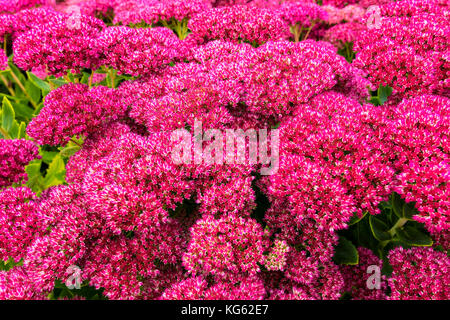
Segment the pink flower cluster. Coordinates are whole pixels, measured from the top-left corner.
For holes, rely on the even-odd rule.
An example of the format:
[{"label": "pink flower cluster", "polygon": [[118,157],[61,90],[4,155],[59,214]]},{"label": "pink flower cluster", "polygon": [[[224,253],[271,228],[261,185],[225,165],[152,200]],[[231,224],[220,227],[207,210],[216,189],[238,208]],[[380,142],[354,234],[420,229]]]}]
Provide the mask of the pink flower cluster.
[{"label": "pink flower cluster", "polygon": [[201,12],[193,17],[189,22],[189,28],[192,32],[192,36],[201,43],[213,40],[224,40],[234,42],[246,42],[255,45],[260,45],[268,41],[282,40],[286,37],[288,30],[282,19],[277,15],[266,9],[241,5],[231,6],[232,7],[215,8]]},{"label": "pink flower cluster", "polygon": [[40,66],[48,69],[49,73],[57,76],[61,76],[65,74],[67,70],[80,71],[82,68],[95,69],[99,66],[100,49],[97,43],[96,38],[104,26],[103,21],[87,16],[81,15],[77,17],[58,15],[48,23],[40,24],[29,31],[20,35],[14,42],[14,62],[21,68],[27,70]]},{"label": "pink flower cluster", "polygon": [[448,2],[446,7],[440,6],[440,0],[434,0],[420,1],[424,6],[418,6],[415,0],[406,0],[399,3],[388,4],[381,11],[386,13],[382,17],[380,28],[372,28],[362,33],[355,43],[356,58],[354,64],[369,73],[369,80],[377,86],[382,84],[391,86],[397,99],[422,94],[438,94],[448,96],[449,86],[449,57],[448,40],[450,33],[450,29],[448,21]]},{"label": "pink flower cluster", "polygon": [[186,54],[183,49],[184,45],[171,30],[165,28],[143,29],[136,29],[120,26],[105,29],[99,36],[97,46],[101,48],[104,56],[100,64],[113,68],[119,72],[136,76],[144,75],[158,71],[173,62],[181,60]]},{"label": "pink flower cluster", "polygon": [[395,186],[395,190],[405,198],[407,202],[415,202],[419,213],[415,218],[419,222],[424,223],[429,231],[433,233],[449,232],[450,226],[450,191],[448,187],[450,180],[449,134],[450,130],[450,98],[428,95],[418,96],[419,97],[404,100],[395,109],[389,108],[385,111],[386,121],[386,128],[382,130],[382,141],[390,141],[388,155],[394,162],[395,169],[399,172]]},{"label": "pink flower cluster", "polygon": [[9,68],[8,61],[8,57],[3,49],[0,49],[0,70],[5,70]]},{"label": "pink flower cluster", "polygon": [[[24,71],[31,70],[53,86],[64,76],[65,83],[44,96],[42,109],[27,125],[27,134],[34,140],[0,140],[0,262],[9,260],[18,265],[0,273],[0,299],[45,299],[55,288],[55,281],[64,281],[70,276],[69,266],[79,266],[82,282],[99,290],[109,299],[338,299],[349,293],[352,299],[448,299],[448,256],[442,251],[449,248],[450,101],[448,95],[448,5],[444,0],[360,1],[327,0],[321,6],[312,1],[148,0],[77,0],[36,8],[23,5],[0,16],[0,36],[7,51],[0,54],[5,66],[12,46],[13,62]],[[172,158],[174,147],[173,130],[184,129],[195,137],[200,122],[202,135],[209,129],[279,129],[279,170],[271,176],[258,175],[261,164],[177,163]],[[359,257],[356,265],[339,265],[335,257],[344,232],[352,232],[351,219],[385,214],[380,206],[394,192],[416,208],[409,225],[422,225],[435,241],[429,248],[394,248],[388,256],[354,243]],[[70,140],[81,148],[65,162],[65,182],[36,194],[26,185],[25,166],[42,151],[64,147]],[[389,261],[394,273],[382,277],[379,291],[367,288],[368,267],[385,267]],[[381,5],[382,19],[381,29],[367,29],[364,11],[371,4]],[[368,103],[380,85],[390,85],[395,92],[381,107]],[[201,148],[211,148],[213,141],[203,141]],[[377,99],[381,102],[383,92],[379,90]],[[344,48],[350,56],[341,56]]]},{"label": "pink flower cluster", "polygon": [[210,8],[210,4],[205,0],[194,0],[190,1],[170,0],[161,1],[155,0],[128,0],[126,1],[117,1],[114,8],[115,17],[114,18],[114,23],[120,23],[124,25],[144,23],[151,25],[163,22],[168,22],[172,20],[181,21],[192,18],[196,14],[206,10]]},{"label": "pink flower cluster", "polygon": [[344,47],[344,44],[349,43],[354,43],[359,37],[361,33],[367,29],[367,28],[364,24],[353,22],[338,24],[330,28],[325,32],[324,37],[325,40],[331,43],[336,47],[340,49]]},{"label": "pink flower cluster", "polygon": [[23,139],[11,140],[0,139],[0,188],[11,185],[14,183],[21,183],[26,181],[27,176],[25,172],[25,166],[32,160],[38,157],[38,147],[31,141]]},{"label": "pink flower cluster", "polygon": [[123,116],[127,109],[120,102],[114,90],[106,87],[100,86],[89,89],[88,85],[80,84],[68,84],[52,91],[45,99],[45,106],[37,117],[33,119],[27,128],[28,134],[41,144],[57,145],[66,143],[74,136],[84,136],[96,131],[99,127]]},{"label": "pink flower cluster", "polygon": [[349,5],[342,8],[337,8],[331,5],[326,5],[322,8],[328,13],[328,24],[338,24],[342,22],[357,22],[365,15],[365,10],[361,6],[357,5]]},{"label": "pink flower cluster", "polygon": [[392,291],[390,299],[397,300],[421,300],[425,299],[434,300],[447,300],[450,294],[450,279],[448,275],[450,270],[450,261],[445,253],[435,251],[430,248],[418,248],[404,249],[400,247],[393,250],[389,255],[389,261],[393,268],[393,272],[392,276],[388,281]]},{"label": "pink flower cluster", "polygon": [[325,21],[328,19],[328,15],[326,11],[320,6],[314,3],[292,2],[284,2],[280,7],[279,11],[282,18],[284,20],[290,25],[295,25],[297,24],[305,27],[309,27],[313,24],[319,21]]},{"label": "pink flower cluster", "polygon": [[12,13],[28,8],[32,7],[46,4],[49,0],[1,0],[0,3],[0,13]]}]

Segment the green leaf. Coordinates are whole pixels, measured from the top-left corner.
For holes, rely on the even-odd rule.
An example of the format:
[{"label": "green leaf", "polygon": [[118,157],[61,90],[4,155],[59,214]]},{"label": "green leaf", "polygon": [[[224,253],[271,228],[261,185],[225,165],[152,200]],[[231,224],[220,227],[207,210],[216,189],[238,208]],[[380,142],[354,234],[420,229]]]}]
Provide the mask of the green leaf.
[{"label": "green leaf", "polygon": [[36,108],[33,114],[35,116],[37,116],[40,112],[44,105],[42,102],[36,107]]},{"label": "green leaf", "polygon": [[19,129],[18,138],[21,139],[25,139],[26,137],[26,126],[25,122],[21,122],[20,127],[19,125]]},{"label": "green leaf", "polygon": [[402,213],[404,218],[411,220],[413,220],[412,217],[418,213],[416,207],[415,209],[415,204],[414,202],[404,203]]},{"label": "green leaf", "polygon": [[40,150],[40,154],[42,157],[42,161],[48,164],[52,163],[52,162],[54,159],[59,153],[55,151],[48,151]]},{"label": "green leaf", "polygon": [[399,239],[400,240],[404,243],[411,246],[431,246],[433,243],[432,239],[429,236],[414,228],[409,226],[400,229],[396,229],[396,233]]},{"label": "green leaf", "polygon": [[[14,73],[19,80],[23,83],[26,82],[25,76],[22,73],[12,61],[9,61],[9,65],[11,72],[15,72]],[[14,80],[13,82],[15,82]]]},{"label": "green leaf", "polygon": [[19,124],[15,121],[13,121],[13,123],[8,133],[10,138],[13,139],[17,139],[19,135]]},{"label": "green leaf", "polygon": [[394,192],[391,197],[392,197],[392,207],[395,214],[398,218],[402,218],[403,217],[403,213],[402,211],[404,202],[398,194]]},{"label": "green leaf", "polygon": [[381,220],[377,218],[374,216],[370,216],[369,219],[370,228],[372,232],[373,235],[377,240],[382,241],[390,240],[393,237],[387,232],[389,229],[388,225]]},{"label": "green leaf", "polygon": [[13,107],[15,111],[16,117],[16,119],[20,118],[28,122],[29,121],[33,118],[34,109],[33,109],[27,106],[29,105],[18,103],[12,102]]},{"label": "green leaf", "polygon": [[31,81],[27,81],[25,84],[25,88],[28,94],[31,98],[35,104],[38,104],[40,102],[41,96],[41,90]]},{"label": "green leaf", "polygon": [[50,82],[55,85],[56,89],[57,88],[64,85],[68,83],[68,82],[63,79],[50,79]]},{"label": "green leaf", "polygon": [[[28,77],[31,82],[38,88],[43,91],[43,96],[44,95],[45,95],[49,92],[51,91],[51,87],[48,83],[36,76],[32,73],[31,72],[27,72]],[[44,93],[45,91],[47,93],[45,94]]]},{"label": "green leaf", "polygon": [[62,149],[60,153],[62,157],[67,158],[69,158],[82,148],[79,147],[81,146],[74,145],[76,146],[68,146]]},{"label": "green leaf", "polygon": [[353,215],[348,223],[349,226],[353,225],[361,221],[366,216],[368,212],[366,212],[360,217],[358,217],[358,215],[356,213]]},{"label": "green leaf", "polygon": [[54,157],[54,158],[50,164],[49,163],[49,168],[47,169],[47,173],[44,180],[44,185],[45,189],[50,188],[50,187],[62,184],[65,182],[65,164],[61,156],[59,154]]},{"label": "green leaf", "polygon": [[44,183],[44,179],[42,176],[40,171],[42,162],[41,160],[35,160],[31,162],[30,163],[30,164],[25,167],[25,170],[28,176],[28,180],[26,184],[30,189],[31,189],[37,194],[44,190],[43,183]]},{"label": "green leaf", "polygon": [[13,108],[9,100],[5,97],[3,98],[2,109],[2,118],[1,127],[8,133],[11,128],[15,120],[15,113]]},{"label": "green leaf", "polygon": [[335,249],[335,251],[333,259],[337,264],[354,265],[358,264],[359,262],[359,257],[358,252],[356,248],[351,241],[347,240],[346,238],[341,236],[339,239],[339,242]]},{"label": "green leaf", "polygon": [[392,94],[393,90],[393,88],[386,86],[381,85],[378,89],[378,96],[380,104],[382,105],[387,101],[388,97]]}]

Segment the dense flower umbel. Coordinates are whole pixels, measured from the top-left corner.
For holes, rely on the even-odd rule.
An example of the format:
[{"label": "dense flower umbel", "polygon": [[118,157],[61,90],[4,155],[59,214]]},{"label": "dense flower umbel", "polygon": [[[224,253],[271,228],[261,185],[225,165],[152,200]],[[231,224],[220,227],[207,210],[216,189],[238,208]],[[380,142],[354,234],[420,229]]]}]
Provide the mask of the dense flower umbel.
[{"label": "dense flower umbel", "polygon": [[30,200],[35,200],[35,195],[30,189],[22,187],[23,188],[8,188],[0,191],[0,260],[7,261],[10,257],[17,263],[24,257],[25,253],[23,249],[30,245],[31,242],[34,238],[42,233],[42,225],[39,217],[36,213],[36,204]]},{"label": "dense flower umbel", "polygon": [[61,4],[64,6],[57,9],[61,9],[60,10],[70,14],[75,14],[79,13],[95,17],[107,18],[112,19],[111,15],[115,14],[114,13],[114,9],[118,4],[123,2],[118,0],[68,0]]},{"label": "dense flower umbel", "polygon": [[343,92],[356,99],[365,100],[368,95],[369,82],[363,78],[361,73],[345,61],[343,57],[337,55],[334,48],[329,43],[306,41],[299,43],[293,43],[285,41],[270,42],[255,49],[245,44],[235,45],[224,42],[213,42],[194,50],[192,54],[195,61],[202,63],[206,71],[225,81],[221,84],[233,88],[232,93],[239,95],[238,99],[241,103],[231,108],[231,113],[239,118],[252,119],[253,123],[269,123],[274,124],[284,116],[291,114],[297,104],[307,101],[315,95],[333,88]]},{"label": "dense flower umbel", "polygon": [[27,180],[27,176],[25,172],[25,166],[32,160],[38,157],[38,147],[31,141],[23,139],[13,140],[8,140],[0,139],[0,188],[11,185],[14,183],[21,183]]},{"label": "dense flower umbel", "polygon": [[255,220],[229,215],[219,219],[209,216],[198,221],[191,229],[190,242],[186,252],[183,256],[183,265],[190,273],[204,275],[212,274],[217,276],[226,277],[228,272],[233,274],[242,273],[253,275],[257,273],[260,269],[259,264],[263,262],[264,241],[262,228]]},{"label": "dense flower umbel", "polygon": [[318,5],[314,3],[292,2],[287,2],[282,4],[279,10],[280,15],[283,20],[289,25],[295,25],[297,24],[305,27],[309,27],[319,21],[325,21],[328,19],[328,15],[326,11]]},{"label": "dense flower umbel", "polygon": [[101,50],[97,43],[97,37],[99,33],[103,28],[104,24],[101,20],[87,16],[81,15],[72,18],[68,16],[61,15],[56,17],[50,22],[39,25],[27,32],[19,36],[14,43],[13,47],[14,55],[14,62],[21,68],[28,71],[34,67],[45,66],[50,74],[57,76],[65,75],[68,70],[73,70],[78,72],[83,68],[90,68],[97,69]]},{"label": "dense flower umbel", "polygon": [[46,298],[45,295],[35,290],[34,284],[23,267],[16,267],[8,271],[0,271],[0,300],[42,300]]},{"label": "dense flower umbel", "polygon": [[[265,178],[264,185],[272,204],[266,216],[269,225],[274,231],[280,227],[283,239],[295,244],[299,242],[321,261],[329,261],[332,256],[332,245],[336,240],[335,231],[346,228],[347,221],[355,212],[361,214],[367,211],[373,214],[379,213],[378,203],[386,199],[390,193],[394,172],[382,159],[382,150],[371,127],[363,123],[361,115],[369,114],[373,107],[360,105],[355,101],[336,93],[330,92],[314,98],[311,104],[299,106],[293,119],[281,125],[281,144],[280,171],[275,175]],[[302,231],[300,237],[298,231]]]},{"label": "dense flower umbel", "polygon": [[424,299],[445,300],[450,296],[450,280],[449,276],[450,268],[450,261],[445,252],[437,252],[430,248],[418,248],[404,249],[400,247],[390,252],[389,257],[389,261],[393,268],[392,277],[388,280],[392,291],[390,299],[397,300],[420,300]]},{"label": "dense flower umbel", "polygon": [[181,21],[185,19],[189,19],[196,14],[210,8],[210,4],[205,0],[194,0],[190,1],[172,0],[166,0],[162,1],[154,0],[128,0],[126,1],[118,1],[114,10],[115,14],[114,23],[120,23],[124,25],[134,24],[138,24],[143,22],[150,25],[163,22],[168,22],[172,20]]},{"label": "dense flower umbel", "polygon": [[[380,28],[373,28],[362,33],[355,43],[356,58],[354,62],[356,66],[361,67],[369,74],[369,78],[377,87],[381,84],[393,87],[397,98],[412,96],[427,93],[435,93],[448,95],[450,70],[449,65],[449,53],[448,40],[450,33],[447,10],[443,9],[441,13],[420,12],[414,13],[406,12],[414,15],[396,16],[383,16]],[[391,35],[386,38],[386,34]]]},{"label": "dense flower umbel", "polygon": [[8,63],[8,58],[4,50],[2,49],[0,49],[0,70],[5,70],[9,68]]},{"label": "dense flower umbel", "polygon": [[100,64],[109,66],[115,69],[120,73],[128,74],[136,76],[143,75],[158,71],[171,63],[182,59],[185,55],[183,44],[171,30],[164,28],[142,29],[136,29],[120,26],[105,29],[99,36],[97,46],[101,48],[104,56]]},{"label": "dense flower umbel", "polygon": [[36,6],[45,4],[50,1],[46,0],[0,0],[0,13],[2,13],[7,12],[12,13],[28,8]]},{"label": "dense flower umbel", "polygon": [[36,118],[34,118],[27,128],[28,134],[41,144],[57,145],[67,143],[74,136],[85,136],[93,132],[99,127],[105,124],[123,116],[126,109],[120,102],[113,89],[101,86],[96,87],[89,89],[88,85],[80,84],[67,84],[53,91],[45,97],[44,107]]},{"label": "dense flower umbel", "polygon": [[274,41],[285,38],[288,32],[288,28],[279,16],[266,9],[262,9],[255,7],[241,6],[214,8],[200,13],[194,16],[189,22],[189,29],[192,31],[193,35],[200,43],[220,39],[235,42],[248,42],[255,46],[260,45],[270,40]]}]

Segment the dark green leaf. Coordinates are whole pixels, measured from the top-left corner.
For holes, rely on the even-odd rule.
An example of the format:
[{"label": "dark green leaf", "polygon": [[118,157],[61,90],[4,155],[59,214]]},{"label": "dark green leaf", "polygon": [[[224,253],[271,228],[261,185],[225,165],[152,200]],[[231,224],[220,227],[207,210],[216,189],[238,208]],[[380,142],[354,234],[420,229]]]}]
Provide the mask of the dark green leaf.
[{"label": "dark green leaf", "polygon": [[418,213],[416,209],[415,208],[415,204],[414,202],[404,203],[402,213],[404,218],[411,220],[412,220],[412,217]]},{"label": "dark green leaf", "polygon": [[369,219],[370,227],[373,235],[377,240],[382,241],[390,240],[393,237],[387,232],[389,229],[388,225],[381,220],[377,218],[374,216],[370,216]]},{"label": "dark green leaf", "polygon": [[365,212],[361,217],[357,217],[359,216],[355,213],[352,217],[348,223],[349,226],[353,225],[361,221],[367,214],[367,212]]},{"label": "dark green leaf", "polygon": [[398,194],[394,192],[391,197],[392,201],[392,207],[395,214],[398,218],[402,218],[403,217],[403,213],[402,211],[404,202]]},{"label": "dark green leaf", "polygon": [[401,229],[396,229],[396,233],[399,239],[400,240],[407,245],[414,246],[431,246],[433,243],[432,239],[429,236],[422,232],[412,227],[408,226],[405,227]]},{"label": "dark green leaf", "polygon": [[335,249],[333,260],[338,264],[355,265],[359,263],[359,257],[357,249],[355,247],[352,242],[341,236],[339,239],[339,242]]},{"label": "dark green leaf", "polygon": [[44,190],[43,183],[43,178],[40,171],[42,162],[41,160],[35,160],[31,162],[30,163],[30,164],[25,167],[25,170],[28,176],[28,180],[26,185],[36,193],[38,194],[42,191]]},{"label": "dark green leaf", "polygon": [[380,104],[382,105],[387,101],[388,97],[392,94],[393,90],[391,87],[381,85],[378,90],[378,96]]}]

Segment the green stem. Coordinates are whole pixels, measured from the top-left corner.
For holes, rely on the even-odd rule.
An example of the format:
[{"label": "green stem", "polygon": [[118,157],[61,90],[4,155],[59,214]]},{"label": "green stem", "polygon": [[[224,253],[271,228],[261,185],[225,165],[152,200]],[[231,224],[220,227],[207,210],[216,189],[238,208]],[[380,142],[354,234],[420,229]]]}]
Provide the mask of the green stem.
[{"label": "green stem", "polygon": [[89,80],[89,88],[93,87],[92,86],[94,73],[94,70],[91,70],[91,74]]},{"label": "green stem", "polygon": [[311,26],[308,30],[303,40],[307,40],[307,39],[309,35],[316,23],[315,21],[314,21]]},{"label": "green stem", "polygon": [[110,87],[113,88],[115,88],[115,71],[114,69],[110,69],[109,68],[108,73],[111,83]]},{"label": "green stem", "polygon": [[28,93],[24,86],[21,82],[19,78],[17,77],[13,71],[14,70],[10,70],[11,75],[19,87],[23,92],[24,94],[28,99],[35,109],[37,108],[37,104],[36,104]]},{"label": "green stem", "polygon": [[8,90],[10,92],[11,96],[15,96],[16,95],[14,90],[10,85],[7,80],[3,75],[0,75],[0,79],[1,79],[5,86]]},{"label": "green stem", "polygon": [[395,235],[397,229],[401,228],[407,223],[408,219],[404,218],[400,218],[396,223],[388,232],[392,237]]}]

